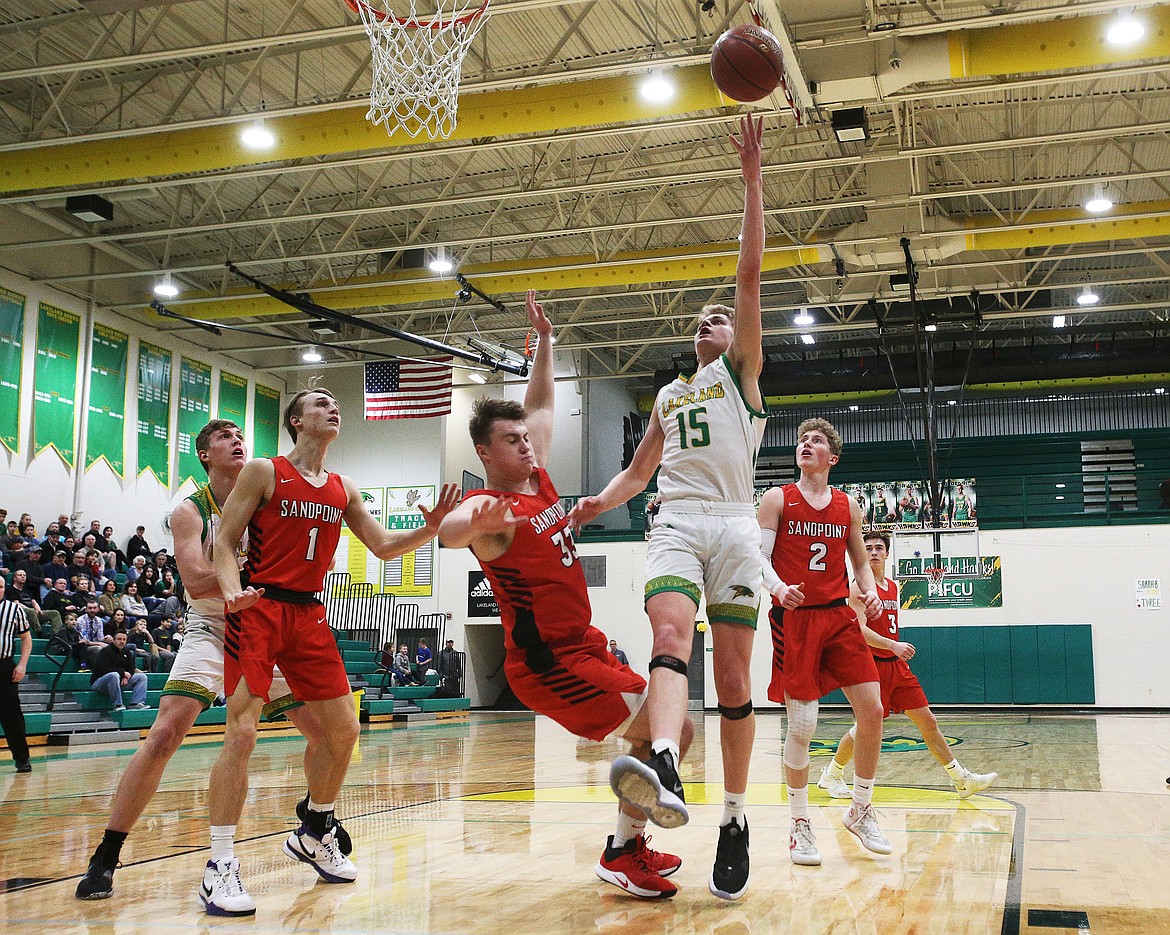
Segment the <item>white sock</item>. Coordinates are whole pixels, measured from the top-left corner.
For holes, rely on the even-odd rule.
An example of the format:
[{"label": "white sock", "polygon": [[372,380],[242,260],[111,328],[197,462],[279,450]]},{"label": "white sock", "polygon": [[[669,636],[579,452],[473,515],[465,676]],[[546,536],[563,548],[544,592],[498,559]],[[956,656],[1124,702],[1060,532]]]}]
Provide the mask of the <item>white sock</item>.
[{"label": "white sock", "polygon": [[725,790],[724,812],[720,823],[721,827],[734,822],[741,827],[745,827],[744,814],[744,809],[746,801],[746,793],[731,793]]},{"label": "white sock", "polygon": [[651,746],[651,753],[660,753],[668,750],[673,756],[673,764],[677,770],[681,757],[679,744],[676,742],[667,738],[654,740]]},{"label": "white sock", "polygon": [[225,826],[210,826],[211,860],[217,862],[234,860],[234,837],[237,828],[235,824]]},{"label": "white sock", "polygon": [[636,819],[619,810],[617,825],[613,838],[613,847],[619,848],[643,833],[646,826],[646,819]]},{"label": "white sock", "polygon": [[875,780],[874,778],[864,778],[855,773],[852,791],[853,806],[855,811],[859,811],[871,804]]},{"label": "white sock", "polygon": [[829,777],[836,779],[843,779],[843,777],[845,766],[839,764],[834,757],[829,764]]},{"label": "white sock", "polygon": [[310,796],[307,807],[309,811],[324,812],[333,812],[335,809],[335,803],[321,804],[315,803]]},{"label": "white sock", "polygon": [[803,819],[807,820],[809,816],[808,803],[808,787],[806,786],[799,788],[788,787],[788,793],[790,816],[793,819]]},{"label": "white sock", "polygon": [[944,768],[948,773],[950,777],[953,781],[958,781],[964,778],[966,772],[962,766],[958,763],[957,759],[953,759],[950,763],[945,765]]}]

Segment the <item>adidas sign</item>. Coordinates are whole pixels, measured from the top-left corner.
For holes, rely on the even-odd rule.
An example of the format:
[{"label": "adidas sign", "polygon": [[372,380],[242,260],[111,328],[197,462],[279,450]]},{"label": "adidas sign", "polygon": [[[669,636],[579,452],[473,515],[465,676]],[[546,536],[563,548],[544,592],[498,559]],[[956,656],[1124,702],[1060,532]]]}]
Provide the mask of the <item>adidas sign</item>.
[{"label": "adidas sign", "polygon": [[468,605],[468,617],[499,617],[500,613],[490,582],[482,571],[469,571]]},{"label": "adidas sign", "polygon": [[494,598],[494,594],[490,582],[485,575],[479,583],[472,586],[469,593],[472,598]]}]

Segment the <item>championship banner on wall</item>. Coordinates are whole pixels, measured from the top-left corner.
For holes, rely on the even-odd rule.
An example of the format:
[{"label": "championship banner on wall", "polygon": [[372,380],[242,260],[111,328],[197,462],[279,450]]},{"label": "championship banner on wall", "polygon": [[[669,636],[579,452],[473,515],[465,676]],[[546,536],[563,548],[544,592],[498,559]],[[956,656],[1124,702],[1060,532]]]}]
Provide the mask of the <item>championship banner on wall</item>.
[{"label": "championship banner on wall", "polygon": [[280,392],[256,383],[254,399],[254,421],[253,458],[275,457],[278,453],[280,422]]},{"label": "championship banner on wall", "polygon": [[219,383],[217,418],[233,421],[243,430],[245,425],[247,402],[247,380],[221,369]]},{"label": "championship banner on wall", "polygon": [[149,470],[163,487],[170,487],[169,420],[172,368],[172,354],[169,350],[140,341],[139,349],[137,398],[138,402],[138,466],[139,476]]},{"label": "championship banner on wall", "polygon": [[941,481],[941,505],[939,523],[935,523],[931,511],[928,485],[921,481],[882,482],[835,485],[857,502],[862,514],[865,530],[893,531],[928,528],[978,528],[975,504],[975,481],[971,479],[949,479]]},{"label": "championship banner on wall", "polygon": [[999,556],[954,556],[926,557],[917,556],[898,560],[897,576],[901,609],[979,608],[1002,607],[1001,560]]},{"label": "championship banner on wall", "polygon": [[[433,593],[433,582],[435,543],[433,539],[421,547],[383,564],[383,592],[402,597],[430,597]],[[391,531],[416,529],[425,525],[425,520],[418,507],[434,508],[437,493],[436,487],[432,485],[415,487],[385,487],[385,510],[384,525]]]},{"label": "championship banner on wall", "polygon": [[0,287],[0,443],[12,453],[16,453],[19,441],[20,395],[23,355],[24,312],[26,297]]},{"label": "championship banner on wall", "polygon": [[188,479],[198,483],[206,477],[195,449],[195,442],[199,432],[210,419],[211,378],[212,368],[208,365],[182,357],[180,365],[177,431],[178,463],[178,483],[182,486]]},{"label": "championship banner on wall", "polygon": [[90,382],[86,436],[86,470],[103,458],[119,478],[124,476],[126,388],[129,338],[127,334],[95,322],[91,347]]},{"label": "championship banner on wall", "polygon": [[80,340],[80,316],[41,302],[39,308],[34,377],[34,457],[51,446],[69,468],[74,466],[75,444],[77,371]]}]

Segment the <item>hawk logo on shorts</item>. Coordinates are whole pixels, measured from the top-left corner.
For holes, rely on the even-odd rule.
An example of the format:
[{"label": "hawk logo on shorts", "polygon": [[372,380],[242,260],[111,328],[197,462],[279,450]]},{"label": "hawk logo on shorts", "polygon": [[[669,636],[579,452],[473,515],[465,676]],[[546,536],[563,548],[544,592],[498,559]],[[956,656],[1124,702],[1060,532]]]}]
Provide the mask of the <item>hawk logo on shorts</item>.
[{"label": "hawk logo on shorts", "polygon": [[754,589],[741,585],[731,585],[732,594],[734,598],[750,598],[754,596]]}]

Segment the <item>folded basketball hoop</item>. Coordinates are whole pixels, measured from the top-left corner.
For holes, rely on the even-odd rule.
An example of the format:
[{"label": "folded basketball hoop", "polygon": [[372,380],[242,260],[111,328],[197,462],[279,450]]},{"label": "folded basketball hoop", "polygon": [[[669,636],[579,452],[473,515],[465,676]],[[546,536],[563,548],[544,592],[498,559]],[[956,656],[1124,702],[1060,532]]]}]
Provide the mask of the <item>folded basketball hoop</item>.
[{"label": "folded basketball hoop", "polygon": [[448,138],[455,129],[462,64],[471,43],[488,18],[489,0],[433,0],[425,4],[419,0],[399,0],[397,6],[410,9],[400,16],[394,10],[395,0],[345,0],[361,16],[371,43],[373,72],[368,119],[375,124],[384,124],[390,134],[400,127],[413,138],[425,131],[431,139]]}]

